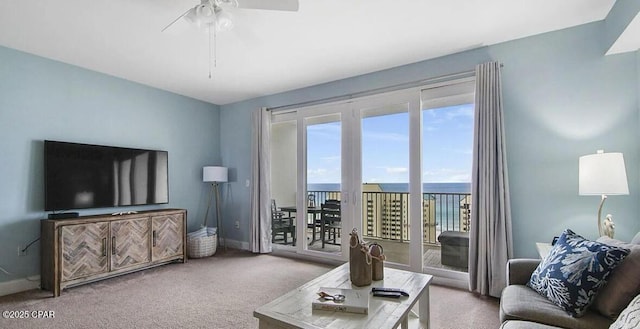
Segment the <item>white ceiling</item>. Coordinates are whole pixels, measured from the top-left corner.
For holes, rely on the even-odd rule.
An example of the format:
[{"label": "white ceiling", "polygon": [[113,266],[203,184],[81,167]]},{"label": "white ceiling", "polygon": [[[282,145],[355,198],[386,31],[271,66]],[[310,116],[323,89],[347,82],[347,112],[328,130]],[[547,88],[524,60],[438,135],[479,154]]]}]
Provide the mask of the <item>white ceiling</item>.
[{"label": "white ceiling", "polygon": [[216,67],[212,68],[212,78],[208,79],[209,63],[209,35],[182,22],[161,33],[162,28],[199,1],[195,0],[119,0],[97,1],[75,0],[0,0],[0,45],[20,50],[220,105],[354,76],[492,44],[604,19],[615,0],[494,0],[490,1],[476,0],[299,0],[299,12],[240,9],[228,9],[234,16],[235,28],[231,31],[217,33]]}]

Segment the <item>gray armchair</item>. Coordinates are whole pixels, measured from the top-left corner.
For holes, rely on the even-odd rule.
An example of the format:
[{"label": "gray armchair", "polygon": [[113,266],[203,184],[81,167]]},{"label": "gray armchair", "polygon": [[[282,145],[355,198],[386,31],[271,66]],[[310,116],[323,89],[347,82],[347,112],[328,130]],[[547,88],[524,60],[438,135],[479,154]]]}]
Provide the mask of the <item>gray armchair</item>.
[{"label": "gray armchair", "polygon": [[500,303],[500,319],[502,323],[501,329],[515,329],[526,328],[537,329],[558,328],[581,329],[598,329],[607,328],[614,322],[596,311],[590,310],[584,316],[577,318],[573,317],[526,285],[541,259],[510,259],[507,264],[507,287],[503,290]]}]

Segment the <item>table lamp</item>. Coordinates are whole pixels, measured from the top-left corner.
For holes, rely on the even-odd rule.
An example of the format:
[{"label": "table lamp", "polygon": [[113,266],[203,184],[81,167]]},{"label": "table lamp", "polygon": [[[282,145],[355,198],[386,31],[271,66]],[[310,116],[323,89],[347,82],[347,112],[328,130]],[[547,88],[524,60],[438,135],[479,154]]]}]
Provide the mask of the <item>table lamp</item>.
[{"label": "table lamp", "polygon": [[596,154],[585,155],[579,158],[579,195],[601,195],[601,201],[598,210],[598,227],[600,236],[606,235],[613,239],[614,231],[614,225],[610,215],[608,215],[603,227],[601,216],[603,205],[608,195],[628,195],[629,193],[626,172],[623,155],[622,153],[606,153],[602,150],[598,150]]},{"label": "table lamp", "polygon": [[[217,225],[218,235],[222,240],[222,228],[220,224],[220,202],[219,191],[218,187],[219,183],[228,182],[228,168],[224,167],[216,166],[204,166],[203,169],[203,182],[208,183],[212,183],[212,188],[211,192],[209,196],[208,204],[205,216],[204,225],[206,226],[208,215],[209,210],[211,205],[211,195],[215,194],[216,205]],[[226,249],[226,243],[224,243],[225,251]]]}]

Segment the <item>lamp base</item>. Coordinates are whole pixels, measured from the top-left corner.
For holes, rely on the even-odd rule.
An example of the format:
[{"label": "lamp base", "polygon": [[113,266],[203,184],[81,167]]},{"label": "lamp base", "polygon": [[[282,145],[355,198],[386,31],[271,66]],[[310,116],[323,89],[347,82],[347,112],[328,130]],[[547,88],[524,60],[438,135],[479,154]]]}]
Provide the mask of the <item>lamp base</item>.
[{"label": "lamp base", "polygon": [[600,236],[604,236],[603,230],[603,226],[601,218],[602,209],[605,201],[606,201],[607,196],[603,194],[602,196],[601,194],[601,201],[599,205],[597,216],[597,224],[599,235]]},{"label": "lamp base", "polygon": [[223,245],[224,246],[224,250],[226,253],[227,249],[226,242],[223,235],[223,230],[221,221],[220,208],[220,203],[219,186],[218,188],[219,183],[214,181],[213,186],[214,184],[214,190],[216,206],[216,215],[218,231],[219,241],[218,240],[219,245]]},{"label": "lamp base", "polygon": [[602,228],[604,235],[608,236],[608,237],[613,239],[614,237],[615,229],[615,225],[612,219],[612,215],[611,214],[607,214],[605,219],[603,223],[602,224]]}]

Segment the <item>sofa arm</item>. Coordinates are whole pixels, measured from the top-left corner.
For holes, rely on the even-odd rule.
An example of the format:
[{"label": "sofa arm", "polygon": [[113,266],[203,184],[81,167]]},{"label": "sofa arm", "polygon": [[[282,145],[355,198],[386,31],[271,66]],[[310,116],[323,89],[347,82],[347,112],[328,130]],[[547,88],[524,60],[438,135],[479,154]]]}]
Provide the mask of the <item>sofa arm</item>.
[{"label": "sofa arm", "polygon": [[534,272],[541,260],[539,259],[530,259],[521,258],[517,259],[512,259],[508,260],[507,267],[507,285],[515,285],[513,284],[525,285],[529,281],[532,274]]}]

